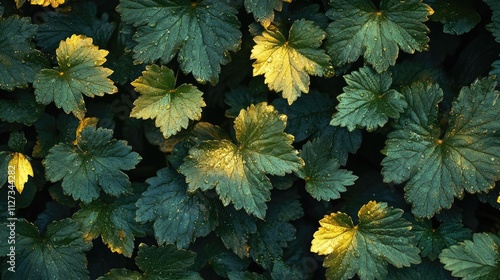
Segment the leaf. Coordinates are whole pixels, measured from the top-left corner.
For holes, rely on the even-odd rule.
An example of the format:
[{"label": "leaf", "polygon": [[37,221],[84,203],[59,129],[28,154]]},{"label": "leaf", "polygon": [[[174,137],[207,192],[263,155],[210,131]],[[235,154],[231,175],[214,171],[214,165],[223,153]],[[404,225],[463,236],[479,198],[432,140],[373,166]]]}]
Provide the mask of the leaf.
[{"label": "leaf", "polygon": [[292,0],[245,0],[244,4],[245,8],[248,13],[253,13],[256,20],[261,23],[264,27],[268,27],[274,19],[274,10],[278,11],[282,11],[283,2],[291,2]]},{"label": "leaf", "polygon": [[450,208],[455,197],[460,198],[464,196],[464,190],[470,193],[485,192],[493,188],[495,181],[500,179],[500,161],[497,157],[500,153],[500,142],[496,131],[500,131],[500,123],[496,121],[500,111],[500,106],[495,106],[500,94],[495,89],[496,81],[491,77],[474,82],[470,87],[464,87],[453,104],[450,114],[450,122],[442,138],[438,118],[438,102],[442,100],[443,94],[439,86],[418,83],[409,88],[402,89],[409,106],[405,112],[394,124],[394,131],[389,133],[384,152],[386,156],[382,162],[382,172],[385,182],[393,182],[399,184],[405,182],[405,196],[407,201],[413,205],[412,212],[416,217],[430,217],[444,208]]},{"label": "leaf", "polygon": [[36,278],[41,280],[52,279],[56,276],[62,279],[89,279],[89,273],[87,269],[87,260],[84,252],[91,249],[92,243],[88,242],[83,239],[83,234],[79,229],[79,224],[69,218],[49,224],[45,236],[41,236],[36,226],[24,220],[16,222],[16,272],[12,273],[6,269],[5,262],[2,272],[2,279],[32,279],[36,274]]},{"label": "leaf", "polygon": [[241,258],[248,257],[249,255],[249,247],[248,242],[250,238],[257,230],[256,221],[254,217],[247,215],[242,211],[236,211],[233,206],[228,206],[219,211],[219,220],[222,221],[215,230],[217,234],[221,239],[225,246]]},{"label": "leaf", "polygon": [[62,113],[56,118],[46,114],[42,115],[34,124],[37,134],[37,140],[33,152],[34,157],[42,158],[46,156],[50,148],[61,142],[71,143],[75,140],[76,132],[79,122],[74,116]]},{"label": "leaf", "polygon": [[9,90],[13,90],[14,88],[25,87],[34,81],[36,73],[45,66],[47,62],[42,53],[35,49],[32,40],[35,36],[37,30],[37,26],[32,24],[29,17],[20,18],[16,15],[6,18],[0,18],[0,52],[0,89]]},{"label": "leaf", "polygon": [[186,176],[186,181],[189,185],[188,192],[193,192],[199,189],[204,190],[215,188],[224,206],[232,202],[237,210],[244,208],[246,212],[263,220],[267,208],[265,202],[270,199],[270,190],[272,186],[265,174],[277,175],[281,176],[296,170],[302,165],[302,161],[297,155],[297,151],[292,147],[293,136],[284,133],[286,122],[286,116],[278,114],[274,107],[265,103],[259,103],[241,111],[234,124],[236,135],[237,145],[227,140],[214,140],[204,141],[189,150],[189,153],[179,171]]},{"label": "leaf", "polygon": [[145,244],[140,244],[138,253],[135,259],[136,264],[144,273],[140,279],[167,279],[178,280],[185,279],[202,280],[201,276],[196,272],[192,271],[191,268],[195,261],[196,254],[190,251],[184,250],[177,250],[174,245],[168,244],[167,245],[158,247],[154,246],[149,247]]},{"label": "leaf", "polygon": [[134,244],[135,236],[145,236],[145,229],[134,220],[136,213],[136,202],[140,195],[133,193],[129,195],[121,196],[117,199],[111,199],[108,197],[104,197],[85,205],[81,205],[81,209],[73,215],[73,219],[81,223],[81,228],[85,235],[84,236],[86,240],[92,240],[101,235],[103,243],[107,245],[111,252],[115,252],[130,258],[135,248]]},{"label": "leaf", "polygon": [[479,14],[475,10],[473,5],[474,3],[470,0],[460,0],[452,2],[446,1],[437,1],[431,5],[435,13],[431,16],[431,20],[437,21],[443,23],[443,32],[451,34],[460,35],[470,31],[480,22],[481,18]]},{"label": "leaf", "polygon": [[472,240],[467,240],[442,251],[439,257],[445,268],[446,269],[452,272],[452,276],[457,277],[462,277],[465,279],[498,279],[498,275],[500,275],[500,253],[499,249],[500,245],[500,237],[497,236],[490,233],[475,233]]},{"label": "leaf", "polygon": [[[109,22],[107,13],[103,13],[99,19],[97,16],[97,5],[93,2],[84,2],[80,3],[71,3],[71,10],[65,13],[61,12],[52,13],[48,12],[41,14],[41,19],[45,24],[41,24],[36,35],[37,41],[37,45],[45,52],[54,52],[59,45],[60,41],[72,36],[74,34],[84,35],[91,38],[96,45],[102,48],[106,47],[106,44],[111,36],[116,26],[115,22]],[[63,2],[64,0],[59,0]]]},{"label": "leaf", "polygon": [[340,192],[346,191],[346,186],[353,185],[358,176],[352,175],[352,172],[344,169],[340,169],[340,164],[337,158],[335,158],[329,153],[325,153],[325,150],[331,150],[331,144],[327,141],[317,138],[311,142],[307,142],[302,148],[300,156],[306,164],[296,172],[297,176],[305,180],[306,184],[305,189],[311,196],[317,200],[324,200],[328,201],[340,198]]},{"label": "leaf", "polygon": [[483,0],[490,8],[492,11],[492,16],[491,20],[492,20],[486,27],[493,35],[494,36],[496,41],[500,43],[500,3],[494,0]]},{"label": "leaf", "polygon": [[188,194],[184,177],[168,168],[163,168],[158,171],[156,177],[149,178],[146,182],[149,186],[137,201],[137,207],[136,220],[141,223],[150,221],[154,221],[154,226],[155,236],[159,244],[168,243],[175,243],[178,248],[185,248],[198,237],[205,236],[209,234],[218,224],[217,214],[213,203],[201,193]]},{"label": "leaf", "polygon": [[209,82],[213,85],[217,83],[221,65],[229,64],[230,60],[229,51],[237,51],[240,47],[242,34],[239,30],[240,24],[236,16],[237,11],[224,1],[214,0],[205,0],[194,2],[188,0],[172,1],[158,1],[152,2],[148,0],[133,1],[129,0],[122,0],[116,9],[121,15],[124,21],[138,27],[134,38],[138,43],[134,48],[135,54],[134,56],[136,63],[151,63],[159,59],[162,64],[167,64],[178,52],[178,61],[184,73],[192,73],[196,80],[201,83]]},{"label": "leaf", "polygon": [[262,90],[254,84],[254,86],[250,85],[250,87],[239,87],[232,90],[226,93],[224,101],[230,108],[227,109],[225,113],[226,117],[234,118],[238,116],[239,112],[252,104],[256,104],[262,102],[266,102],[267,98],[266,91]]},{"label": "leaf", "polygon": [[330,63],[330,58],[320,47],[324,38],[326,37],[326,33],[311,21],[303,20],[298,20],[293,22],[290,28],[288,38],[279,30],[265,30],[261,35],[254,37],[255,45],[252,50],[250,58],[256,60],[253,64],[253,76],[264,75],[266,84],[268,84],[270,90],[282,93],[283,98],[287,99],[290,106],[301,94],[301,92],[308,93],[309,89],[310,79],[309,75],[322,76],[329,76],[333,74],[333,68]]},{"label": "leaf", "polygon": [[254,261],[267,270],[271,270],[275,261],[283,258],[283,247],[286,247],[288,242],[295,238],[296,229],[289,221],[298,219],[304,215],[303,210],[297,197],[293,197],[287,199],[277,195],[269,204],[269,210],[265,222],[261,220],[257,222],[257,231],[250,236],[249,243],[249,253]]},{"label": "leaf", "polygon": [[424,220],[414,224],[414,226],[412,230],[416,237],[417,245],[420,248],[422,257],[429,257],[429,259],[433,261],[437,259],[442,250],[456,244],[460,241],[471,238],[471,233],[470,229],[464,227],[461,222],[443,222],[437,228],[433,228],[432,222],[429,220]]},{"label": "leaf", "polygon": [[60,5],[64,4],[65,0],[30,0],[30,3],[33,5],[40,5],[44,7],[46,7],[50,5],[52,8],[56,8]]},{"label": "leaf", "polygon": [[175,89],[175,77],[172,70],[163,66],[154,65],[147,66],[141,77],[131,83],[137,91],[142,94],[135,100],[130,116],[135,118],[150,119],[155,119],[155,125],[160,128],[165,138],[167,138],[177,133],[183,128],[187,128],[190,120],[200,120],[202,109],[206,105],[202,97],[203,93],[194,86],[190,84],[183,84]]},{"label": "leaf", "polygon": [[362,54],[365,61],[372,66],[379,73],[385,71],[390,66],[395,64],[400,49],[405,52],[412,54],[416,51],[422,51],[428,48],[427,44],[429,40],[427,36],[429,30],[422,22],[426,21],[428,16],[432,15],[433,11],[430,7],[419,0],[411,0],[405,1],[393,0],[381,1],[378,8],[369,0],[329,0],[332,7],[327,14],[333,21],[326,30],[328,34],[326,41],[327,52],[331,57],[334,65],[339,66],[356,61]]},{"label": "leaf", "polygon": [[233,271],[228,273],[228,279],[231,280],[263,280],[268,279],[262,275],[258,274],[254,272],[244,271]]},{"label": "leaf", "polygon": [[310,93],[302,97],[291,105],[290,105],[283,99],[275,99],[273,102],[273,106],[281,113],[285,114],[288,118],[286,132],[295,136],[295,142],[300,142],[305,140],[312,135],[323,130],[329,126],[329,122],[328,120],[334,112],[334,101],[332,97],[324,92],[313,91]]},{"label": "leaf", "polygon": [[420,262],[419,250],[412,245],[411,223],[401,218],[403,211],[397,208],[388,207],[386,203],[378,203],[373,200],[361,207],[358,213],[359,223],[354,225],[352,219],[346,214],[339,212],[325,216],[320,222],[320,228],[314,234],[314,238],[312,242],[311,251],[323,255],[327,255],[322,266],[327,267],[326,275],[327,279],[346,279],[351,278],[356,274],[362,279],[384,279],[387,275],[387,264],[389,263],[399,268]]},{"label": "leaf", "polygon": [[24,154],[18,152],[14,152],[9,162],[8,167],[8,171],[14,170],[14,184],[18,192],[22,193],[25,184],[28,180],[28,176],[34,177],[33,170],[29,161]]},{"label": "leaf", "polygon": [[401,268],[389,267],[389,274],[386,280],[427,280],[431,279],[450,280],[454,279],[448,271],[444,269],[442,265],[437,261],[432,262],[424,258],[420,264],[414,265],[410,267]]},{"label": "leaf", "polygon": [[407,106],[404,96],[396,90],[390,88],[392,81],[390,72],[385,72],[378,74],[369,67],[364,67],[356,71],[351,72],[351,74],[344,76],[348,86],[343,88],[343,93],[337,97],[339,103],[336,108],[338,112],[334,114],[330,124],[347,127],[349,131],[355,130],[358,126],[366,128],[369,132],[386,124],[389,118],[398,118]]},{"label": "leaf", "polygon": [[106,93],[111,94],[117,92],[117,88],[113,84],[111,80],[107,78],[113,71],[102,66],[109,51],[104,50],[100,50],[92,44],[92,38],[87,38],[81,35],[74,35],[60,43],[59,47],[56,51],[58,66],[53,69],[43,69],[37,74],[33,83],[37,102],[46,105],[53,101],[58,108],[62,108],[67,113],[73,113],[77,118],[82,119],[86,113],[85,103],[82,94],[89,97],[102,96]]},{"label": "leaf", "polygon": [[332,126],[328,126],[318,132],[316,138],[331,139],[332,147],[331,154],[338,159],[341,165],[346,165],[349,153],[354,154],[357,152],[361,145],[362,141],[362,135],[361,130],[350,131],[344,127]]},{"label": "leaf", "polygon": [[129,191],[131,184],[127,176],[122,170],[132,170],[142,158],[136,153],[131,151],[131,147],[126,145],[126,141],[113,139],[113,131],[108,129],[88,127],[81,132],[80,136],[75,145],[64,143],[60,143],[51,148],[48,154],[43,161],[46,168],[46,178],[52,182],[56,182],[62,179],[62,187],[65,193],[70,195],[75,199],[88,203],[98,198],[100,194],[101,189],[106,193],[114,196],[118,196]]},{"label": "leaf", "polygon": [[21,92],[6,93],[8,92],[2,93],[2,98],[0,101],[0,120],[7,122],[13,123],[14,122],[21,123],[27,126],[31,126],[41,115],[44,109],[44,106],[36,103],[35,98],[33,94],[25,91],[19,91]]}]

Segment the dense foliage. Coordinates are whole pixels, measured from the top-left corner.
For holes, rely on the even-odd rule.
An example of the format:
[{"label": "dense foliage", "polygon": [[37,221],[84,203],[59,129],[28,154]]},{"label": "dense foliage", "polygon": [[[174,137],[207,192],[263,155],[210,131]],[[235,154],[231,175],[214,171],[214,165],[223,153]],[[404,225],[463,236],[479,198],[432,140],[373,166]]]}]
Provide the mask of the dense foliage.
[{"label": "dense foliage", "polygon": [[495,184],[500,178],[500,96],[497,83],[500,72],[500,1],[492,0],[122,0],[103,1],[65,0],[5,0],[0,3],[0,135],[0,254],[2,279],[345,279],[500,279],[500,191]]}]

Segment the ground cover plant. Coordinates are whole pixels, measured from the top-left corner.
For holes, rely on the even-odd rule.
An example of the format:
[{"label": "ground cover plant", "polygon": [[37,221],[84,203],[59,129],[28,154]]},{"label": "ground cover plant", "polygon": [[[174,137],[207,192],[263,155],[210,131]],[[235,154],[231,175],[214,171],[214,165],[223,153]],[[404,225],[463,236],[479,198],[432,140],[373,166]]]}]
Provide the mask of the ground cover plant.
[{"label": "ground cover plant", "polygon": [[0,3],[0,238],[1,279],[494,279],[500,279],[500,196],[495,184],[500,178],[500,103],[498,85],[500,70],[500,0],[161,0],[79,1],[67,0],[5,0]]}]

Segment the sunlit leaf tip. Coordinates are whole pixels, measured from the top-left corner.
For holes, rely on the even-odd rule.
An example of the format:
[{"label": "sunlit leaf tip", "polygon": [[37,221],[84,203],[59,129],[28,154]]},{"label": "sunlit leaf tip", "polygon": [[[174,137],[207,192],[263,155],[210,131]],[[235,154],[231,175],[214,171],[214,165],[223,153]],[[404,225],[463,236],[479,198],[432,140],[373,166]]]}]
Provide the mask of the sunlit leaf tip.
[{"label": "sunlit leaf tip", "polygon": [[[15,152],[12,156],[8,164],[8,168],[7,172],[9,175],[9,182],[12,182],[15,186],[18,192],[22,193],[25,184],[28,180],[28,176],[34,177],[34,173],[30,162],[23,153]],[[12,177],[14,180],[10,181]]]},{"label": "sunlit leaf tip", "polygon": [[61,5],[65,3],[65,0],[30,0],[30,3],[33,5],[39,5],[45,7],[49,6],[49,4],[52,8],[56,8],[60,5]]}]

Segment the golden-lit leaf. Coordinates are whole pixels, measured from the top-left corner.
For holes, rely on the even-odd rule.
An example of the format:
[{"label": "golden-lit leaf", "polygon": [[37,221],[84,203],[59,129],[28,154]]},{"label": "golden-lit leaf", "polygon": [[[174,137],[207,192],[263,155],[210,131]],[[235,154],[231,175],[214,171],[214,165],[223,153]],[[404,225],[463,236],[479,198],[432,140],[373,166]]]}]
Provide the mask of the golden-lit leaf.
[{"label": "golden-lit leaf", "polygon": [[76,131],[76,137],[73,143],[75,145],[77,145],[78,140],[83,129],[89,126],[91,126],[95,128],[99,120],[99,118],[95,117],[89,117],[81,120],[80,121]]},{"label": "golden-lit leaf", "polygon": [[30,3],[33,5],[40,5],[44,7],[51,6],[54,8],[58,7],[60,5],[64,4],[65,0],[30,0]]},{"label": "golden-lit leaf", "polygon": [[8,165],[9,167],[8,171],[13,170],[14,172],[14,184],[18,192],[21,194],[24,188],[24,184],[28,181],[28,176],[34,176],[33,170],[31,165],[28,159],[21,153],[17,152],[13,154],[11,159]]}]

